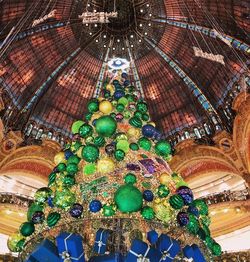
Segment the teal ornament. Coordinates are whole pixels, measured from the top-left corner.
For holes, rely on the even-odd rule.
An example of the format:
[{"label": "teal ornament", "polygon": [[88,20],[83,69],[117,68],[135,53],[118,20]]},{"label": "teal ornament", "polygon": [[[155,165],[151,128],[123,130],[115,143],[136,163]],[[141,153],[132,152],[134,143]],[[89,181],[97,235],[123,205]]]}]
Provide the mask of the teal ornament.
[{"label": "teal ornament", "polygon": [[155,213],[152,207],[146,206],[142,208],[141,213],[142,217],[147,220],[150,220],[154,219],[155,215]]},{"label": "teal ornament", "polygon": [[31,235],[35,231],[35,227],[33,222],[23,222],[25,223],[21,224],[20,229],[20,233],[23,235],[21,236],[25,236],[26,237]]},{"label": "teal ornament", "polygon": [[139,148],[138,144],[134,143],[131,143],[129,146],[132,151],[138,151],[139,149]]}]

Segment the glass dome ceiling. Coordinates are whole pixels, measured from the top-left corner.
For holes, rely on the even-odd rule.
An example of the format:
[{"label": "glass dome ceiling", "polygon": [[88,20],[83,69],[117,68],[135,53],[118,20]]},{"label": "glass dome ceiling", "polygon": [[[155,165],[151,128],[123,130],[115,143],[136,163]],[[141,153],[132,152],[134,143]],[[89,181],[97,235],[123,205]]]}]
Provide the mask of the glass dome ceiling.
[{"label": "glass dome ceiling", "polygon": [[[88,100],[95,95],[96,87],[105,80],[102,71],[109,59],[119,56],[133,62],[130,78],[133,84],[140,87],[149,105],[152,118],[168,137],[189,137],[192,133],[195,137],[208,136],[217,129],[228,127],[228,123],[231,119],[231,112],[226,111],[226,103],[232,89],[242,78],[246,79],[249,66],[250,42],[249,2],[243,0],[235,2],[226,0],[222,1],[161,0],[157,1],[135,0],[117,1],[93,0],[83,1],[73,0],[31,1],[18,0],[0,2],[0,47],[0,86],[3,92],[3,98],[10,106],[2,114],[4,120],[10,128],[22,128],[28,134],[32,134],[39,138],[43,134],[66,137],[70,135],[70,126],[73,121],[82,117]],[[118,18],[110,18],[110,23],[105,24],[97,23],[83,24],[79,16],[84,12],[113,12],[114,7],[118,13]],[[200,50],[199,56],[195,56],[194,47]],[[222,60],[214,61],[218,54]]]}]

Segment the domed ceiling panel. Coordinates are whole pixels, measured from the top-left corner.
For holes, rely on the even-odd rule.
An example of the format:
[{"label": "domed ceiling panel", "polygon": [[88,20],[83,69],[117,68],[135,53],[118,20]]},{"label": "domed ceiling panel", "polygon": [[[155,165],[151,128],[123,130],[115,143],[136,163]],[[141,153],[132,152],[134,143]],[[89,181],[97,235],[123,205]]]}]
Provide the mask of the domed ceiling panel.
[{"label": "domed ceiling panel", "polygon": [[[249,4],[247,0],[235,1],[175,0],[149,1],[133,0],[115,0],[118,18],[112,18],[110,24],[83,24],[79,16],[86,11],[113,11],[114,1],[99,0],[91,1],[64,0],[60,1],[37,1],[31,5],[31,1],[18,0],[16,1],[2,1],[0,11],[0,53],[3,57],[0,61],[0,86],[7,92],[17,109],[13,123],[19,119],[23,122],[35,122],[44,129],[51,129],[68,136],[71,122],[82,117],[88,99],[93,96],[101,69],[105,58],[122,57],[135,62],[145,96],[149,103],[151,115],[167,136],[184,129],[212,123],[212,114],[217,115],[216,111],[226,97],[234,82],[239,80],[240,76],[247,72],[249,55],[239,50],[238,45],[230,46],[217,37],[211,37],[202,32],[191,30],[187,26],[200,26],[201,30],[213,30],[240,40],[246,44],[250,42],[248,34],[250,30],[249,13]],[[222,55],[225,64],[208,59],[209,55]],[[193,46],[208,54],[206,58],[195,56]],[[164,57],[168,57],[179,69],[171,67]],[[192,83],[188,83],[183,79],[191,79]],[[210,108],[201,104],[205,101]],[[218,120],[220,121],[221,114],[219,110]],[[180,25],[181,21],[186,27]],[[182,77],[178,72],[182,71]],[[34,26],[35,21],[39,22]]]}]

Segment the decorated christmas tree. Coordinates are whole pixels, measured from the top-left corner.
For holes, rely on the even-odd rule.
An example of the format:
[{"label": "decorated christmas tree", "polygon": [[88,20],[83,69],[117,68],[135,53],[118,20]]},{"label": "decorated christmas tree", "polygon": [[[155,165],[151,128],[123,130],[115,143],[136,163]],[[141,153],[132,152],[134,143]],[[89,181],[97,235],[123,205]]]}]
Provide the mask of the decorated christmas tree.
[{"label": "decorated christmas tree", "polygon": [[[171,261],[175,259],[192,258],[196,261],[203,261],[203,257],[211,262],[213,255],[221,255],[221,247],[210,237],[208,208],[204,200],[194,200],[192,191],[183,180],[180,174],[172,171],[168,163],[171,159],[172,148],[150,119],[147,103],[142,98],[140,92],[130,85],[127,73],[118,72],[113,78],[109,78],[104,84],[99,98],[91,99],[88,104],[85,119],[74,122],[72,126],[73,138],[55,158],[55,168],[49,176],[48,187],[41,188],[35,193],[34,200],[27,213],[27,221],[21,225],[18,233],[10,237],[8,241],[9,250],[20,253],[21,260],[34,261],[56,261],[57,256],[62,261],[122,261],[136,261],[140,258],[144,261]],[[39,254],[48,249],[54,254],[56,258],[45,260],[39,260]],[[70,238],[74,239],[67,245],[65,241]]]}]

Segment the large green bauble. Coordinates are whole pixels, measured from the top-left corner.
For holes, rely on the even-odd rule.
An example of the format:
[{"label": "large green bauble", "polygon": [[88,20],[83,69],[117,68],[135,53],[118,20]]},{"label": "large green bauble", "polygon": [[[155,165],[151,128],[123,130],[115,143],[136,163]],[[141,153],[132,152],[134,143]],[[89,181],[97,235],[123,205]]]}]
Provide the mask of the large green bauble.
[{"label": "large green bauble", "polygon": [[142,121],[137,117],[135,116],[129,119],[129,124],[134,127],[139,128],[143,127],[142,126]]},{"label": "large green bauble", "polygon": [[165,156],[169,155],[171,152],[171,146],[168,142],[164,140],[161,140],[157,142],[155,146],[155,151],[157,155],[165,157],[163,156]]},{"label": "large green bauble", "polygon": [[88,124],[83,124],[79,129],[79,133],[81,137],[86,138],[92,135],[93,134],[93,130],[92,126],[91,126]]},{"label": "large green bauble", "polygon": [[35,194],[34,197],[35,200],[40,203],[44,203],[52,194],[52,190],[51,189],[47,187],[43,187],[43,188],[38,189]]},{"label": "large green bauble", "polygon": [[143,202],[143,198],[142,194],[139,189],[136,188],[136,187],[129,183],[118,188],[118,189],[115,193],[114,199],[116,204],[118,208],[122,213],[126,213],[135,212],[141,209]]},{"label": "large green bauble", "polygon": [[23,222],[25,223],[21,224],[20,229],[20,233],[23,234],[21,235],[26,237],[32,235],[35,230],[35,228],[34,223],[30,222]]},{"label": "large green bauble", "polygon": [[84,124],[84,121],[80,120],[76,121],[72,124],[71,130],[73,134],[77,134],[79,132],[79,128]]},{"label": "large green bauble", "polygon": [[93,99],[91,100],[90,100],[87,106],[89,112],[93,113],[98,111],[99,109],[99,103],[97,99]]},{"label": "large green bauble", "polygon": [[83,148],[82,153],[82,155],[83,159],[87,161],[88,162],[95,162],[99,157],[99,151],[98,147],[92,144],[88,145],[87,145]]},{"label": "large green bauble", "polygon": [[181,196],[176,194],[177,195],[172,195],[169,200],[169,202],[172,208],[173,207],[174,209],[178,209],[177,210],[182,208],[184,206],[184,202]]},{"label": "large green bauble", "polygon": [[27,220],[30,221],[31,221],[32,215],[37,211],[43,211],[43,207],[42,204],[36,203],[37,202],[33,203],[32,203],[28,209],[27,216]]},{"label": "large green bauble", "polygon": [[103,116],[98,119],[97,118],[96,125],[96,130],[99,135],[105,137],[110,137],[115,133],[117,126],[117,122],[110,116]]},{"label": "large green bauble", "polygon": [[58,212],[52,212],[48,214],[47,220],[47,224],[50,228],[51,227],[55,226],[58,222],[60,220],[61,216]]},{"label": "large green bauble", "polygon": [[148,151],[150,151],[152,143],[151,142],[148,138],[144,137],[141,137],[138,141],[138,143],[139,147],[140,147],[145,150]]},{"label": "large green bauble", "polygon": [[11,235],[8,239],[7,245],[10,251],[13,252],[20,252],[22,249],[25,242],[25,238],[20,234],[13,234],[15,235]]},{"label": "large green bauble", "polygon": [[74,193],[67,189],[63,189],[62,191],[57,191],[53,200],[53,204],[57,207],[64,209],[66,209],[70,207],[74,202],[75,204],[76,197]]}]

